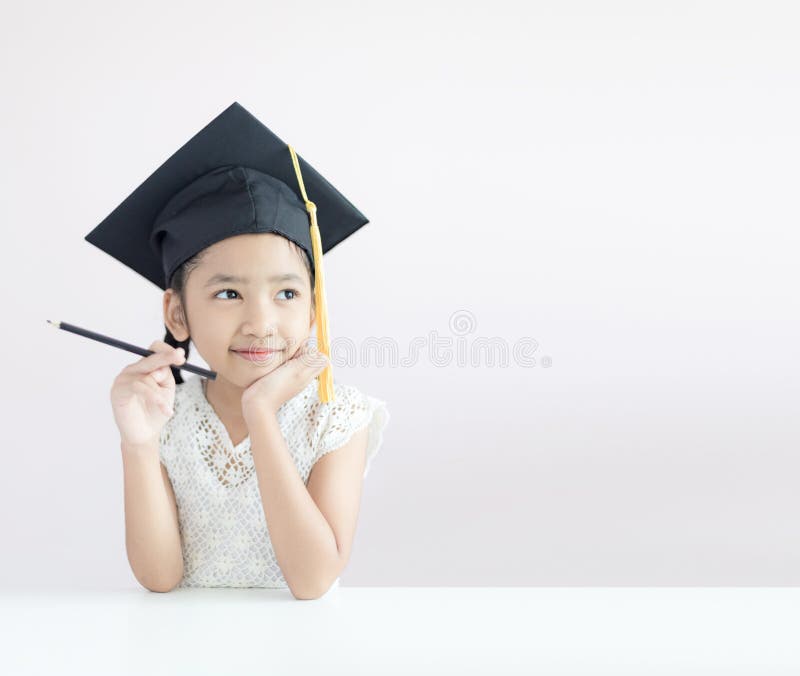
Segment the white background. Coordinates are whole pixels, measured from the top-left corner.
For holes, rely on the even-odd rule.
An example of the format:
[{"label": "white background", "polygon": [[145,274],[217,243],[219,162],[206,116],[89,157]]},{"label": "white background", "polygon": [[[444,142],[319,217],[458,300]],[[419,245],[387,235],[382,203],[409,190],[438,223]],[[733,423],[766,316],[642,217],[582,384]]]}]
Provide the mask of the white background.
[{"label": "white background", "polygon": [[[346,337],[363,351],[355,364],[334,358],[335,377],[387,401],[392,418],[365,485],[356,544],[342,586],[711,585],[797,585],[800,579],[798,247],[800,11],[792,2],[427,2],[159,2],[5,3],[0,26],[2,69],[0,208],[4,294],[0,578],[4,587],[136,585],[125,555],[121,457],[108,396],[112,380],[136,356],[49,327],[45,320],[62,320],[144,346],[164,336],[160,290],[82,239],[181,144],[237,100],[333,182],[372,222],[324,258],[333,343]],[[535,366],[490,364],[485,352],[463,364],[427,353],[432,334],[451,339],[466,326],[463,343],[536,341]],[[370,339],[396,354],[370,352]],[[409,360],[415,341],[426,349]]]}]

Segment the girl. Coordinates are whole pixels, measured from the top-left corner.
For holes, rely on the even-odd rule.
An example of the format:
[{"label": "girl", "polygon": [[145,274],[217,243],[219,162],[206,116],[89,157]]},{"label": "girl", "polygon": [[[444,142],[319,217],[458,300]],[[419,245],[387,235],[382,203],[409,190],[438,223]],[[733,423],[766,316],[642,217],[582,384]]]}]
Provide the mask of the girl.
[{"label": "girl", "polygon": [[[327,332],[321,269],[322,244],[335,245],[334,230],[317,231],[315,205],[306,198],[303,176],[311,175],[341,240],[367,220],[306,163],[302,172],[295,152],[235,103],[176,153],[86,238],[147,277],[159,266],[163,272],[165,339],[150,344],[155,353],[123,368],[111,388],[112,411],[120,432],[124,471],[126,544],[129,562],[138,581],[153,592],[196,586],[288,588],[297,599],[318,598],[336,584],[351,555],[362,485],[389,418],[385,402],[365,394],[353,386],[330,382],[327,391],[322,377],[331,371],[325,345],[315,351],[310,331]],[[217,378],[183,377],[177,367],[188,358],[192,342]],[[127,249],[113,248],[121,231],[147,233],[152,258],[131,249],[132,236],[127,238]],[[168,183],[172,197],[153,214],[152,209],[137,213],[132,208],[163,192]],[[294,164],[300,197],[280,177],[286,171],[276,163]],[[260,142],[262,155],[253,157],[254,140]],[[194,167],[191,180],[186,184],[187,167]],[[270,143],[282,151],[269,153]]]}]

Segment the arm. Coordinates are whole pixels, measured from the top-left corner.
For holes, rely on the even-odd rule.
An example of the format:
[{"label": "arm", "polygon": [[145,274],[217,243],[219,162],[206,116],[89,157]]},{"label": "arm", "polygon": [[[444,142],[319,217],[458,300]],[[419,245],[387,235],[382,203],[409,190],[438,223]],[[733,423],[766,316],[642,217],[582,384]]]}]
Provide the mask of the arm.
[{"label": "arm", "polygon": [[305,486],[290,455],[275,415],[271,413],[260,417],[250,431],[252,452],[270,538],[281,570],[293,595],[298,599],[314,599],[325,593],[346,564],[346,557],[339,549],[334,531]]},{"label": "arm", "polygon": [[121,443],[124,474],[124,491],[126,542],[128,560],[136,579],[146,588],[152,591],[163,592],[169,591],[179,583],[183,576],[183,561],[175,498],[168,476],[159,459],[157,439],[154,446],[139,448]]}]

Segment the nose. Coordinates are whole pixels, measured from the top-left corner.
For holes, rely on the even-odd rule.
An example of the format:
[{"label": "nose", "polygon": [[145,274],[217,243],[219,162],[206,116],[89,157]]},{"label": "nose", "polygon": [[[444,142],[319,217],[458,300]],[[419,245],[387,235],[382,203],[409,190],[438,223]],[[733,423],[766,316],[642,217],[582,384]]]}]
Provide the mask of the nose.
[{"label": "nose", "polygon": [[276,314],[277,310],[272,302],[271,298],[255,298],[257,299],[248,301],[245,311],[246,315],[242,328],[244,334],[252,336],[256,338],[264,338],[277,332],[277,321]]}]

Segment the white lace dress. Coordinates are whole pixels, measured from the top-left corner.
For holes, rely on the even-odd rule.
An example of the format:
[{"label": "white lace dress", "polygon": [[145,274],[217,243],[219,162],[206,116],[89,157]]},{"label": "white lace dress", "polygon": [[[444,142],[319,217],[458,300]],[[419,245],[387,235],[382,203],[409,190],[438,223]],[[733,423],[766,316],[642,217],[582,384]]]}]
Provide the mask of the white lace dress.
[{"label": "white lace dress", "polygon": [[[287,588],[270,540],[248,437],[234,446],[224,426],[206,397],[201,376],[192,375],[176,386],[174,413],[162,430],[160,441],[160,458],[168,473],[176,498],[184,562],[184,576],[178,587],[258,587]],[[342,446],[355,431],[368,426],[366,477],[372,459],[381,445],[383,430],[390,419],[385,402],[362,393],[353,386],[334,383],[335,401],[323,404],[318,397],[318,382],[314,378],[306,388],[279,408],[277,418],[288,448],[303,482],[307,483],[313,465],[323,455]],[[339,577],[331,587],[338,585]]]}]

